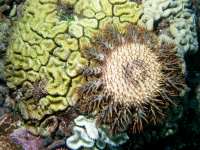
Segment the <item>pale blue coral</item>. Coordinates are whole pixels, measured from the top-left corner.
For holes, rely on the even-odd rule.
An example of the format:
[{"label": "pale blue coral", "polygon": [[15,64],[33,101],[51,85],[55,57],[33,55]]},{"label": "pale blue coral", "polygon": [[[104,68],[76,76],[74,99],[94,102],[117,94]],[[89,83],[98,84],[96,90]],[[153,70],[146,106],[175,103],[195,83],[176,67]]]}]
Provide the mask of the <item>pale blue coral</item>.
[{"label": "pale blue coral", "polygon": [[196,19],[194,14],[191,9],[187,9],[187,8],[183,10],[181,14],[180,12],[175,18],[170,25],[170,29],[169,27],[170,32],[175,40],[175,41],[178,46],[178,52],[181,53],[186,53],[187,51],[196,52],[198,49],[198,45],[196,27]]},{"label": "pale blue coral", "polygon": [[144,0],[143,3],[143,10],[141,18],[138,22],[139,25],[144,27],[149,30],[154,30],[155,28],[155,24],[159,23],[161,20],[165,20],[169,21],[169,28],[165,30],[169,32],[169,34],[163,33],[160,34],[160,39],[171,43],[175,43],[177,46],[178,54],[182,56],[187,52],[191,52],[193,53],[197,52],[198,48],[197,36],[196,27],[196,22],[195,13],[192,9],[191,4],[191,0],[155,0],[154,1],[150,0]]},{"label": "pale blue coral", "polygon": [[166,18],[172,15],[176,15],[181,9],[181,6],[178,5],[176,1],[172,0],[144,0],[143,3],[143,9],[142,16],[138,23],[140,23],[138,24],[145,27],[149,30],[153,30],[154,29],[154,25],[156,21],[160,20],[162,18]]}]

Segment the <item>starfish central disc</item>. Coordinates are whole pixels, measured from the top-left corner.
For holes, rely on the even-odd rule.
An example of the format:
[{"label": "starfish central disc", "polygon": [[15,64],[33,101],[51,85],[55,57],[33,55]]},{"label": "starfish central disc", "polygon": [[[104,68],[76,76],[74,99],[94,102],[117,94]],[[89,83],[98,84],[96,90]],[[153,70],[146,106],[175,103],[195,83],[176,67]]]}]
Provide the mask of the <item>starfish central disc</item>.
[{"label": "starfish central disc", "polygon": [[157,56],[146,46],[139,43],[128,43],[124,45],[117,47],[112,51],[108,57],[104,70],[103,79],[105,86],[106,93],[110,93],[114,96],[114,100],[121,103],[128,104],[127,101],[136,104],[140,104],[145,103],[148,98],[155,96],[155,92],[157,92],[162,82],[162,76],[161,65],[158,60]]}]

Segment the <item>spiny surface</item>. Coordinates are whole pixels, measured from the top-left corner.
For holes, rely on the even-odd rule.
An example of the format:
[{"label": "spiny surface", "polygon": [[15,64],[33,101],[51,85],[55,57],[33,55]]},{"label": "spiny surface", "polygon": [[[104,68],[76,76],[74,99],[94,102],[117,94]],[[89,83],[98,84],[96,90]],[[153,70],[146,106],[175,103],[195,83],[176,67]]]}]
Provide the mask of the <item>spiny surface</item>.
[{"label": "spiny surface", "polygon": [[114,99],[115,101],[120,102],[127,101],[127,105],[133,101],[136,103],[142,103],[143,98],[151,96],[153,92],[159,90],[160,83],[162,80],[161,68],[161,64],[159,64],[158,59],[156,55],[152,53],[150,49],[144,45],[136,43],[128,43],[116,48],[107,58],[107,60],[103,70],[103,80],[105,83],[105,88],[107,93],[113,93]]},{"label": "spiny surface", "polygon": [[152,122],[156,123],[163,118],[165,109],[172,103],[172,96],[178,96],[180,91],[184,88],[183,64],[182,59],[177,56],[175,46],[164,43],[160,43],[157,37],[152,33],[133,25],[129,25],[121,29],[111,25],[104,28],[96,37],[96,39],[93,43],[92,47],[86,47],[83,56],[90,59],[92,63],[82,71],[87,78],[88,82],[79,89],[79,93],[82,97],[80,101],[80,109],[87,112],[95,112],[99,123],[102,124],[108,124],[111,128],[111,132],[117,132],[125,130],[132,125],[133,131],[141,131],[143,128],[143,124]]}]

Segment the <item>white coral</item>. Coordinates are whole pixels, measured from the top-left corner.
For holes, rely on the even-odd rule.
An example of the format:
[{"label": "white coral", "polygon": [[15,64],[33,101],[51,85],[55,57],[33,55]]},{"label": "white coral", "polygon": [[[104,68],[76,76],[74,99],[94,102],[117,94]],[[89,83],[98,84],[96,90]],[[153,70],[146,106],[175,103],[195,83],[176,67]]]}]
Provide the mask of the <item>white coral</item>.
[{"label": "white coral", "polygon": [[123,133],[117,134],[114,136],[109,136],[108,131],[105,127],[99,128],[96,127],[96,120],[91,118],[89,119],[84,116],[78,116],[78,117],[74,119],[75,126],[73,128],[73,135],[68,138],[67,137],[66,144],[70,149],[76,150],[82,147],[88,148],[99,149],[104,149],[107,143],[110,147],[115,147],[120,146],[120,145],[125,143],[129,138],[127,134],[128,133]]},{"label": "white coral", "polygon": [[95,142],[93,142],[95,141],[89,138],[89,137],[83,128],[77,127],[76,126],[73,128],[73,132],[74,134],[66,140],[66,142],[67,146],[71,149],[76,150],[82,147],[90,148],[93,147]]},{"label": "white coral", "polygon": [[77,126],[84,127],[88,135],[91,139],[98,139],[99,137],[98,131],[96,125],[96,121],[91,119],[88,119],[83,116],[78,116],[80,117],[77,117],[74,121]]}]

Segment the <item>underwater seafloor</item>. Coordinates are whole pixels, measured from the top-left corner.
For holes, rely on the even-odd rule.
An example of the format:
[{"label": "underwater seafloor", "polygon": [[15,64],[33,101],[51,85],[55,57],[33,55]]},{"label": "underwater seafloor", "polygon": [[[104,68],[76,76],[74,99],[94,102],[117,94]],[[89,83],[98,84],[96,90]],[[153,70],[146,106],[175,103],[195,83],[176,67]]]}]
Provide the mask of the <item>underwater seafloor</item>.
[{"label": "underwater seafloor", "polygon": [[68,150],[85,149],[144,150],[148,149],[169,150],[200,150],[200,0],[0,0],[0,150]]}]

